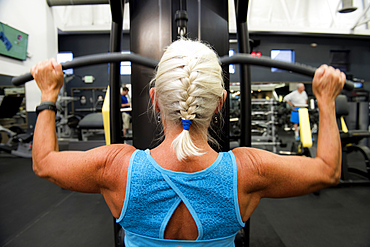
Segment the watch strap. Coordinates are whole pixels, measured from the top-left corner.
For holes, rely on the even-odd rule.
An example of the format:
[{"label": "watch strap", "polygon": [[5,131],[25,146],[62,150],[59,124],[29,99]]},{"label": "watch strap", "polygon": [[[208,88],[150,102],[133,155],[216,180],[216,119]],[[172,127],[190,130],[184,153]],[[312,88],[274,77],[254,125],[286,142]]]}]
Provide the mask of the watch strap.
[{"label": "watch strap", "polygon": [[56,114],[57,110],[56,106],[54,102],[44,101],[46,102],[42,102],[39,106],[36,107],[36,114],[38,115],[41,111],[46,110],[51,110],[55,112]]}]

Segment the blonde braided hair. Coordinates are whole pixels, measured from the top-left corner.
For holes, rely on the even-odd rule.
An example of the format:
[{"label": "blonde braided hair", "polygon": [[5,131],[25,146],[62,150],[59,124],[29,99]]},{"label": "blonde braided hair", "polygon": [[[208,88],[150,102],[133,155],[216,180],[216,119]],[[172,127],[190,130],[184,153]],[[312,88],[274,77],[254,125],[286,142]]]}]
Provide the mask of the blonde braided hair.
[{"label": "blonde braided hair", "polygon": [[172,146],[179,160],[182,160],[188,157],[202,155],[201,150],[194,145],[190,134],[200,134],[207,137],[207,129],[211,119],[223,95],[223,87],[222,72],[217,55],[210,47],[200,42],[182,39],[174,42],[167,48],[158,66],[156,77],[151,83],[155,83],[155,100],[161,109],[162,117],[167,121],[176,124],[181,124],[181,120],[191,120],[192,125],[189,131],[184,129],[173,141]]}]

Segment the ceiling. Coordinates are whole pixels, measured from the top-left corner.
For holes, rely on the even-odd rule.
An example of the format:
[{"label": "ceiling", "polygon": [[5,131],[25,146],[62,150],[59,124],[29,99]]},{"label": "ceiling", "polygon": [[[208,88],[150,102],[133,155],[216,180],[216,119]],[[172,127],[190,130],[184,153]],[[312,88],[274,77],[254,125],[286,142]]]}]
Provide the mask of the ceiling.
[{"label": "ceiling", "polygon": [[[248,28],[250,32],[266,32],[289,33],[316,33],[370,36],[369,22],[370,20],[370,0],[353,0],[353,6],[358,8],[354,12],[341,14],[337,11],[343,7],[342,0],[249,0],[248,19]],[[76,32],[90,32],[109,31],[111,26],[111,18],[109,4],[95,4],[93,5],[53,6],[52,10],[55,22],[60,31],[65,33]],[[234,4],[234,0],[229,0],[229,30],[231,34],[236,32]],[[129,30],[129,5],[127,2],[125,6],[123,26],[123,30]],[[79,0],[82,1],[90,1],[88,0]]]}]

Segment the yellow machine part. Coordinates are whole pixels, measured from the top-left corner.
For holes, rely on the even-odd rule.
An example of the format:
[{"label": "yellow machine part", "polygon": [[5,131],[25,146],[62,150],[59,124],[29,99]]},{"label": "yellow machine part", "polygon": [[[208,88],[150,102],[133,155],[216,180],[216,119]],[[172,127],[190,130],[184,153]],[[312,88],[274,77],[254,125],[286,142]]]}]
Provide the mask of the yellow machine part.
[{"label": "yellow machine part", "polygon": [[300,134],[300,140],[302,144],[302,147],[312,147],[312,137],[310,124],[308,110],[307,108],[299,108],[298,110],[299,114],[299,118]]},{"label": "yellow machine part", "polygon": [[110,95],[109,97],[110,93],[109,87],[108,85],[107,89],[103,105],[102,110],[103,121],[105,134],[106,145],[110,145],[111,144],[110,135]]},{"label": "yellow machine part", "polygon": [[340,119],[341,123],[341,128],[344,133],[348,133],[348,128],[347,127],[344,119],[342,115]]}]

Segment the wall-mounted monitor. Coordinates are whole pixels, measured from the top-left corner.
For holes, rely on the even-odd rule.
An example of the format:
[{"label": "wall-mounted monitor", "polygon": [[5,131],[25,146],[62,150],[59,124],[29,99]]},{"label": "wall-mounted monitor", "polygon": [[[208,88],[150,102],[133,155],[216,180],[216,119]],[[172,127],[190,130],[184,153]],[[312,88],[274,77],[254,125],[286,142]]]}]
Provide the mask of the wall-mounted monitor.
[{"label": "wall-mounted monitor", "polygon": [[363,88],[363,83],[359,82],[354,82],[353,85],[354,83],[354,88]]},{"label": "wall-mounted monitor", "polygon": [[[295,61],[295,54],[294,50],[271,50],[271,59],[276,60],[292,63],[296,62]],[[287,72],[289,71],[279,69],[277,68],[271,68],[271,72]]]},{"label": "wall-mounted monitor", "polygon": [[27,34],[9,26],[1,22],[0,23],[0,54],[6,56],[17,59],[22,60],[26,60],[27,56],[28,36],[28,34]]}]

